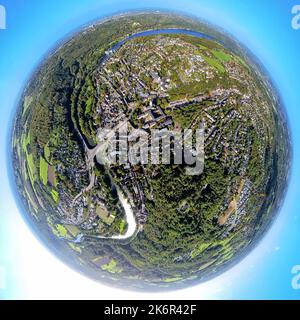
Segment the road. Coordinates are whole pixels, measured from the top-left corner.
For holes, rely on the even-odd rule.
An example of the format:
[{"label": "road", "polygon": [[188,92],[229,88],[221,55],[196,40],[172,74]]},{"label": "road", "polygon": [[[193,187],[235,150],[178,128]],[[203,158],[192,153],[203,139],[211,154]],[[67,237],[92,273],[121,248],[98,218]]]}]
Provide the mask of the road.
[{"label": "road", "polygon": [[[105,163],[105,159],[102,158],[106,156],[101,152],[105,147],[105,143],[101,142],[96,146],[92,149],[89,148],[84,139],[80,131],[76,130],[79,137],[82,143],[84,148],[87,168],[89,171],[90,182],[88,186],[81,191],[73,200],[73,204],[82,196],[84,192],[88,192],[94,187],[96,178],[93,168],[95,165],[95,159],[101,162],[101,164]],[[103,239],[124,240],[128,239],[132,237],[137,233],[138,229],[138,225],[136,221],[136,218],[130,204],[126,198],[121,190],[116,186],[117,193],[121,204],[125,211],[126,221],[128,225],[127,232],[123,235],[117,235],[109,237],[97,236],[86,236],[81,234],[76,238],[74,242],[77,243],[81,242],[82,238],[87,237],[92,238]],[[109,139],[120,127],[124,125],[124,122],[120,122],[114,129],[107,133],[107,134],[104,138]]]},{"label": "road", "polygon": [[128,201],[125,197],[122,192],[119,188],[117,188],[117,192],[119,197],[119,199],[124,209],[128,226],[126,233],[123,235],[116,235],[109,237],[102,236],[90,235],[79,234],[76,238],[76,239],[71,242],[75,243],[80,243],[84,239],[100,239],[121,240],[126,240],[136,236],[139,230],[138,227],[134,213]]}]

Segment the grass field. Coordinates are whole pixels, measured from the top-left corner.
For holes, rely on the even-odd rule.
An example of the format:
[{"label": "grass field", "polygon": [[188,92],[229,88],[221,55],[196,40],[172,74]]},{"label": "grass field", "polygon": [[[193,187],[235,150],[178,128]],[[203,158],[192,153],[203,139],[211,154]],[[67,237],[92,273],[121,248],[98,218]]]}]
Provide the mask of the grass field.
[{"label": "grass field", "polygon": [[191,252],[191,257],[194,258],[201,254],[204,250],[205,251],[210,245],[211,244],[203,243],[201,244],[195,249]]},{"label": "grass field", "polygon": [[69,246],[75,251],[80,254],[82,253],[82,251],[80,247],[72,243],[69,243]]},{"label": "grass field", "polygon": [[58,192],[54,189],[52,189],[51,194],[52,197],[56,204],[59,202],[59,196]]},{"label": "grass field", "polygon": [[228,54],[226,54],[226,53],[222,51],[212,50],[213,55],[218,59],[223,62],[227,62],[231,60],[233,58]]},{"label": "grass field", "polygon": [[67,236],[68,232],[66,228],[62,225],[61,224],[57,224],[56,227],[56,229],[60,237],[65,238]]},{"label": "grass field", "polygon": [[26,96],[24,100],[23,111],[23,115],[24,115],[30,106],[33,100],[33,97],[29,96]]},{"label": "grass field", "polygon": [[163,280],[163,282],[168,283],[176,282],[182,280],[182,278],[180,277],[175,277],[173,278],[167,278]]},{"label": "grass field", "polygon": [[118,267],[117,265],[117,261],[114,259],[112,259],[109,263],[102,266],[102,270],[107,271],[111,273],[118,273],[122,272],[122,268]]},{"label": "grass field", "polygon": [[50,152],[50,149],[47,143],[44,148],[44,154],[46,161],[50,163],[50,154],[51,156]]},{"label": "grass field", "polygon": [[43,184],[46,185],[47,185],[48,181],[48,164],[43,157],[40,157],[40,178]]},{"label": "grass field", "polygon": [[123,234],[125,228],[126,222],[127,221],[123,220],[120,222],[120,228],[119,226],[120,234]]},{"label": "grass field", "polygon": [[218,60],[219,59],[216,59],[208,57],[203,56],[203,58],[208,64],[214,68],[219,72],[221,73],[225,73],[225,71],[226,71],[224,67]]},{"label": "grass field", "polygon": [[80,229],[77,227],[73,225],[65,225],[65,227],[71,235],[75,237],[80,233]]},{"label": "grass field", "polygon": [[35,167],[33,157],[33,155],[31,154],[26,153],[26,158],[28,170],[28,172],[32,186],[34,187],[35,179]]},{"label": "grass field", "polygon": [[90,115],[91,113],[91,109],[93,101],[93,99],[91,96],[86,102],[85,116],[86,115]]}]

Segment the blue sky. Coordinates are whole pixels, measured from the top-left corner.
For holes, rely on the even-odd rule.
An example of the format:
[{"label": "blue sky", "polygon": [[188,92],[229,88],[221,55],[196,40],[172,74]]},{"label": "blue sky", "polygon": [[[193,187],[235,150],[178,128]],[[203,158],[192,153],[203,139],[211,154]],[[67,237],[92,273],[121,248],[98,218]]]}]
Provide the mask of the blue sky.
[{"label": "blue sky", "polygon": [[272,76],[279,89],[285,103],[290,121],[293,136],[294,158],[291,182],[284,206],[275,224],[256,249],[249,254],[242,262],[221,276],[207,283],[184,290],[184,297],[189,298],[248,299],[281,298],[300,299],[300,290],[294,290],[291,285],[292,277],[291,270],[294,265],[300,265],[300,214],[300,203],[298,199],[300,192],[300,170],[297,166],[297,160],[300,154],[300,127],[297,122],[300,117],[299,75],[300,67],[298,60],[300,49],[300,30],[296,31],[291,26],[292,15],[291,10],[294,5],[300,4],[300,0],[211,0],[159,1],[69,0],[60,1],[56,0],[0,0],[0,5],[5,5],[7,16],[7,30],[0,30],[0,140],[1,144],[0,163],[0,298],[121,298],[161,298],[180,299],[183,293],[177,292],[166,294],[144,294],[128,293],[117,289],[105,288],[105,297],[101,295],[103,286],[85,278],[70,269],[59,261],[36,240],[23,221],[16,207],[7,176],[6,147],[9,126],[16,102],[24,84],[40,60],[57,41],[76,28],[96,18],[122,11],[146,8],[177,10],[202,17],[232,33],[258,56]]}]

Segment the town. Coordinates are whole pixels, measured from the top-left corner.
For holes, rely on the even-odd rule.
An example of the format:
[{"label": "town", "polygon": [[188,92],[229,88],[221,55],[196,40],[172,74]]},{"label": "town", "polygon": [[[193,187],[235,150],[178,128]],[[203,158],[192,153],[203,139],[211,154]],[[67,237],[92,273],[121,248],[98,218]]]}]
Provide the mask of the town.
[{"label": "town", "polygon": [[287,180],[289,165],[289,137],[278,94],[254,58],[230,36],[192,18],[157,12],[153,14],[140,12],[132,15],[121,15],[89,26],[68,39],[47,57],[29,82],[21,99],[15,123],[12,143],[16,181],[27,215],[37,231],[50,247],[82,272],[98,280],[129,287],[154,289],[186,284],[211,278],[242,257],[258,240],[275,218]]}]

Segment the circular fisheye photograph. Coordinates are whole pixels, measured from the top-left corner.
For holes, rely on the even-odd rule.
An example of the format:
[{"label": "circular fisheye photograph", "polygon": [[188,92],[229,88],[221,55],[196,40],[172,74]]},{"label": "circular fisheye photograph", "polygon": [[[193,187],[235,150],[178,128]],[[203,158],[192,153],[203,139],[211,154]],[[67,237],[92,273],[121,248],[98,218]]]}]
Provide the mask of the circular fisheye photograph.
[{"label": "circular fisheye photograph", "polygon": [[259,61],[246,47],[224,30],[196,18],[172,12],[147,11],[123,14],[106,18],[89,24],[62,41],[46,56],[27,82],[16,112],[12,137],[12,152],[16,191],[24,217],[38,238],[61,260],[84,275],[108,285],[134,290],[150,291],[173,290],[195,285],[218,276],[244,258],[260,241],[274,221],[284,198],[287,185],[291,151],[288,126],[283,102],[269,75]]}]

